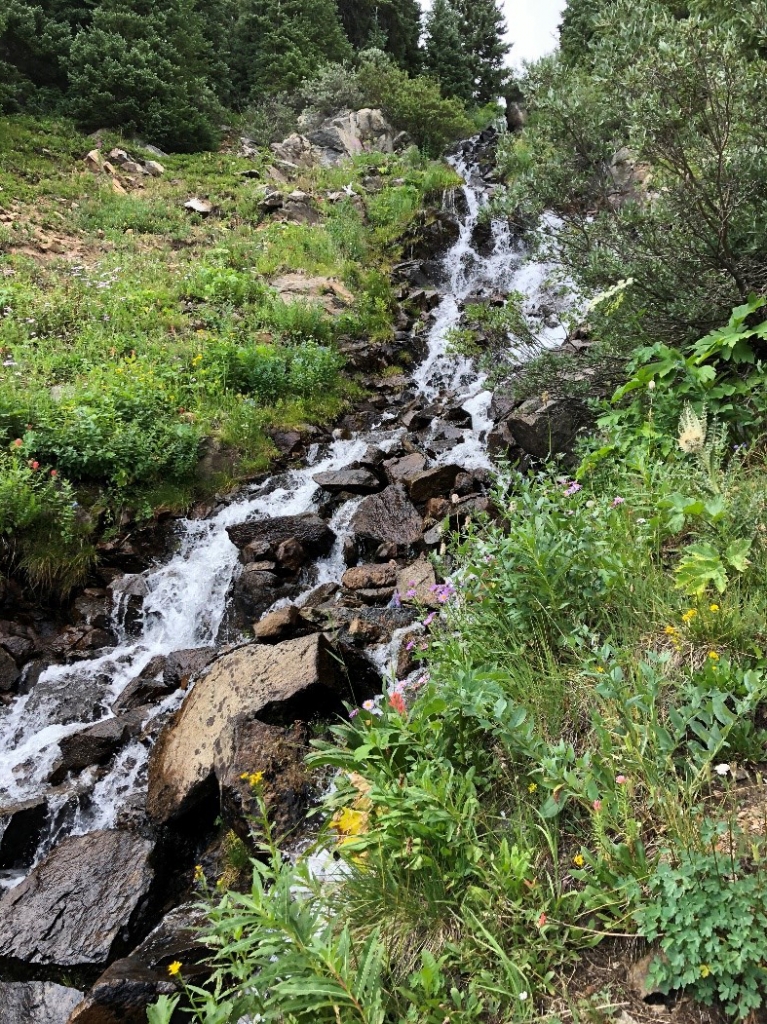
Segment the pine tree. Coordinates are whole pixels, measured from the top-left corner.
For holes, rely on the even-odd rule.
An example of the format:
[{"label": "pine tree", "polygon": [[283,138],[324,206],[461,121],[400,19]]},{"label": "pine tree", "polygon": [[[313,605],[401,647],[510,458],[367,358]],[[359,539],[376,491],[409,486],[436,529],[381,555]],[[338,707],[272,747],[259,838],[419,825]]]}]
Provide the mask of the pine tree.
[{"label": "pine tree", "polygon": [[417,73],[421,66],[421,54],[419,46],[421,27],[421,10],[418,0],[338,0],[338,10],[347,36],[355,50],[360,51],[373,47],[382,49],[392,57],[399,66],[411,73]]},{"label": "pine tree", "polygon": [[233,71],[235,90],[239,102],[256,102],[263,97],[295,89],[305,80],[315,74],[323,63],[344,61],[352,54],[340,22],[335,0],[243,0],[233,39]]},{"label": "pine tree", "polygon": [[212,119],[218,111],[209,86],[210,70],[209,61],[210,53],[193,0],[163,0],[161,5],[152,0],[102,0],[88,28],[79,32],[72,43],[69,61],[69,95],[72,112],[87,127],[119,127],[140,132],[149,141],[177,150],[194,150],[211,146],[215,139]]},{"label": "pine tree", "polygon": [[424,59],[424,68],[429,75],[439,81],[444,95],[456,97],[468,102],[473,99],[474,86],[472,61],[466,49],[462,29],[462,19],[449,0],[435,0],[425,22],[427,37]]},{"label": "pine tree", "polygon": [[500,0],[455,0],[455,6],[462,19],[465,46],[472,67],[473,99],[480,104],[492,103],[503,93],[508,74],[503,63],[511,47],[505,40],[506,24]]},{"label": "pine tree", "polygon": [[608,7],[612,0],[568,0],[559,29],[561,53],[566,62],[573,65],[580,62],[587,55],[590,43],[594,35],[598,18]]}]

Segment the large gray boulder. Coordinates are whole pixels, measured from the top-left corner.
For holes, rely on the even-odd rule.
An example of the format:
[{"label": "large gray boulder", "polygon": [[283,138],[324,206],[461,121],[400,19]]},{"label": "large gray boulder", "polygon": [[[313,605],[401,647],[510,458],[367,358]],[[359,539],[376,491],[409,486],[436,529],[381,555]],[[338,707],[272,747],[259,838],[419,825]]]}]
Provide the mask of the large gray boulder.
[{"label": "large gray boulder", "polygon": [[335,166],[363,153],[377,152],[391,153],[407,144],[408,140],[395,132],[380,110],[365,108],[360,110],[343,113],[328,119],[305,136],[294,133],[281,142],[272,144],[271,148],[276,160],[287,169],[298,169],[319,166]]},{"label": "large gray boulder", "polygon": [[142,914],[154,877],[150,859],[154,844],[130,831],[104,830],[62,840],[23,882],[6,893],[0,901],[0,957],[36,964],[68,967],[106,964],[113,952],[113,948],[128,936]]},{"label": "large gray boulder", "polygon": [[366,551],[374,550],[383,545],[391,545],[397,549],[412,549],[420,546],[422,539],[422,520],[403,487],[397,484],[389,486],[382,493],[367,497],[360,504],[351,521],[350,528],[357,545]]},{"label": "large gray boulder", "polygon": [[16,983],[0,983],[0,1024],[66,1024],[72,1011],[80,1004],[84,994],[78,990],[49,982],[32,981]]},{"label": "large gray boulder", "polygon": [[156,822],[165,823],[182,817],[197,806],[210,792],[211,785],[236,772],[255,771],[259,765],[238,764],[236,724],[257,719],[268,724],[279,725],[338,710],[345,694],[338,664],[329,643],[320,633],[271,646],[260,644],[244,647],[222,657],[196,685],[172,721],[161,733],[150,760],[147,805],[149,815]]},{"label": "large gray boulder", "polygon": [[505,423],[519,447],[534,458],[544,460],[558,454],[570,454],[579,431],[593,421],[593,416],[582,402],[563,399],[551,399],[545,402],[534,398],[526,401],[506,417]]}]

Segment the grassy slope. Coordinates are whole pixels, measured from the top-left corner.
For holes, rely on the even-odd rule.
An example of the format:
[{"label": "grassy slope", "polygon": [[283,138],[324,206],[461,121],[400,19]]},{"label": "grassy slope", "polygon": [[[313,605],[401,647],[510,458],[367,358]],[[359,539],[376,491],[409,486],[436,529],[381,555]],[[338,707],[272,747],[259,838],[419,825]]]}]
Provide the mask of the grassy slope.
[{"label": "grassy slope", "polygon": [[[387,337],[391,329],[394,307],[386,273],[397,239],[431,195],[445,185],[452,173],[411,153],[407,158],[364,157],[345,169],[312,172],[284,189],[305,188],[319,197],[324,219],[315,227],[266,221],[259,207],[264,185],[241,172],[254,170],[266,181],[267,156],[246,159],[226,152],[163,158],[166,174],[131,183],[120,176],[128,194],[115,190],[108,175],[89,172],[82,157],[95,145],[64,122],[6,118],[0,125],[0,300],[0,432],[0,530],[13,538],[11,557],[21,561],[32,581],[70,584],[91,558],[89,521],[109,524],[120,507],[134,507],[148,517],[156,506],[184,507],[201,489],[212,490],[267,467],[274,452],[268,429],[333,420],[352,394],[333,349],[337,336]],[[342,281],[356,299],[332,317],[319,308],[281,302],[267,284],[272,276],[299,270]],[[229,471],[201,484],[195,473],[201,440],[213,436],[232,454]],[[380,177],[383,190],[366,198],[362,212],[351,201],[321,202],[328,190],[359,181],[372,172]],[[209,198],[216,210],[210,218],[188,212],[182,204],[192,196]],[[152,156],[108,133],[100,141],[102,154],[120,144],[139,157]]]}]

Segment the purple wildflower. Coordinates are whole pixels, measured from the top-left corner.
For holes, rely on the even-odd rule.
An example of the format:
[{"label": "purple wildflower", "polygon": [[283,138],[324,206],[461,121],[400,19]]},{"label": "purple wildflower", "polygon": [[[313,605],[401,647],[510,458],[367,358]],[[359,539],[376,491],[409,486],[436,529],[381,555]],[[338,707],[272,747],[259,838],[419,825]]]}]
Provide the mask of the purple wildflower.
[{"label": "purple wildflower", "polygon": [[567,488],[564,492],[564,496],[568,497],[572,496],[582,490],[582,486],[574,480]]},{"label": "purple wildflower", "polygon": [[433,611],[428,614],[423,621],[423,625],[427,627],[430,626],[436,617],[437,613]]},{"label": "purple wildflower", "polygon": [[411,651],[415,648],[416,644],[416,640],[412,638],[406,645],[406,649],[407,651]]},{"label": "purple wildflower", "polygon": [[625,499],[620,496],[616,496],[611,504],[611,508],[615,508],[625,503]]}]

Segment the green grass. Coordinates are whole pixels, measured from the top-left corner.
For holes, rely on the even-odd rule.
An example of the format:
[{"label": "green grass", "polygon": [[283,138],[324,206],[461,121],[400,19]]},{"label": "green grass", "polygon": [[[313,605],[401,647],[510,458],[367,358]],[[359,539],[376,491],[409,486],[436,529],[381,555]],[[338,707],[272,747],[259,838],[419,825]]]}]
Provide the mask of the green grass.
[{"label": "green grass", "polygon": [[[227,152],[163,157],[166,175],[126,184],[128,195],[114,191],[109,175],[91,173],[82,158],[98,144],[104,157],[116,144],[141,157],[141,151],[113,133],[98,141],[78,134],[68,122],[9,116],[0,123],[0,207],[7,213],[0,234],[0,445],[19,466],[38,463],[41,476],[54,471],[59,486],[72,485],[81,503],[110,515],[133,504],[147,514],[155,494],[170,486],[175,508],[203,492],[267,468],[274,451],[268,435],[270,428],[334,420],[355,393],[334,350],[339,334],[385,338],[391,335],[394,308],[387,268],[397,254],[397,240],[423,204],[453,173],[410,152],[406,157],[365,156],[345,168],[307,172],[295,185],[317,194],[323,222],[311,227],[265,219],[259,208],[264,186],[241,172],[254,169],[266,177],[267,156],[244,159]],[[341,315],[331,316],[318,304],[279,301],[269,283],[276,275],[298,272],[337,279],[351,290],[355,300]],[[196,468],[200,445],[211,436],[233,449],[232,470],[214,480],[201,480]],[[24,572],[35,544],[16,523],[13,555],[4,570]],[[353,184],[369,213],[346,202],[325,204],[322,197],[335,181]],[[183,209],[192,195],[210,199],[216,211],[206,218]],[[385,182],[385,191],[368,196],[361,182],[373,171]],[[56,573],[28,570],[42,584]]]}]

